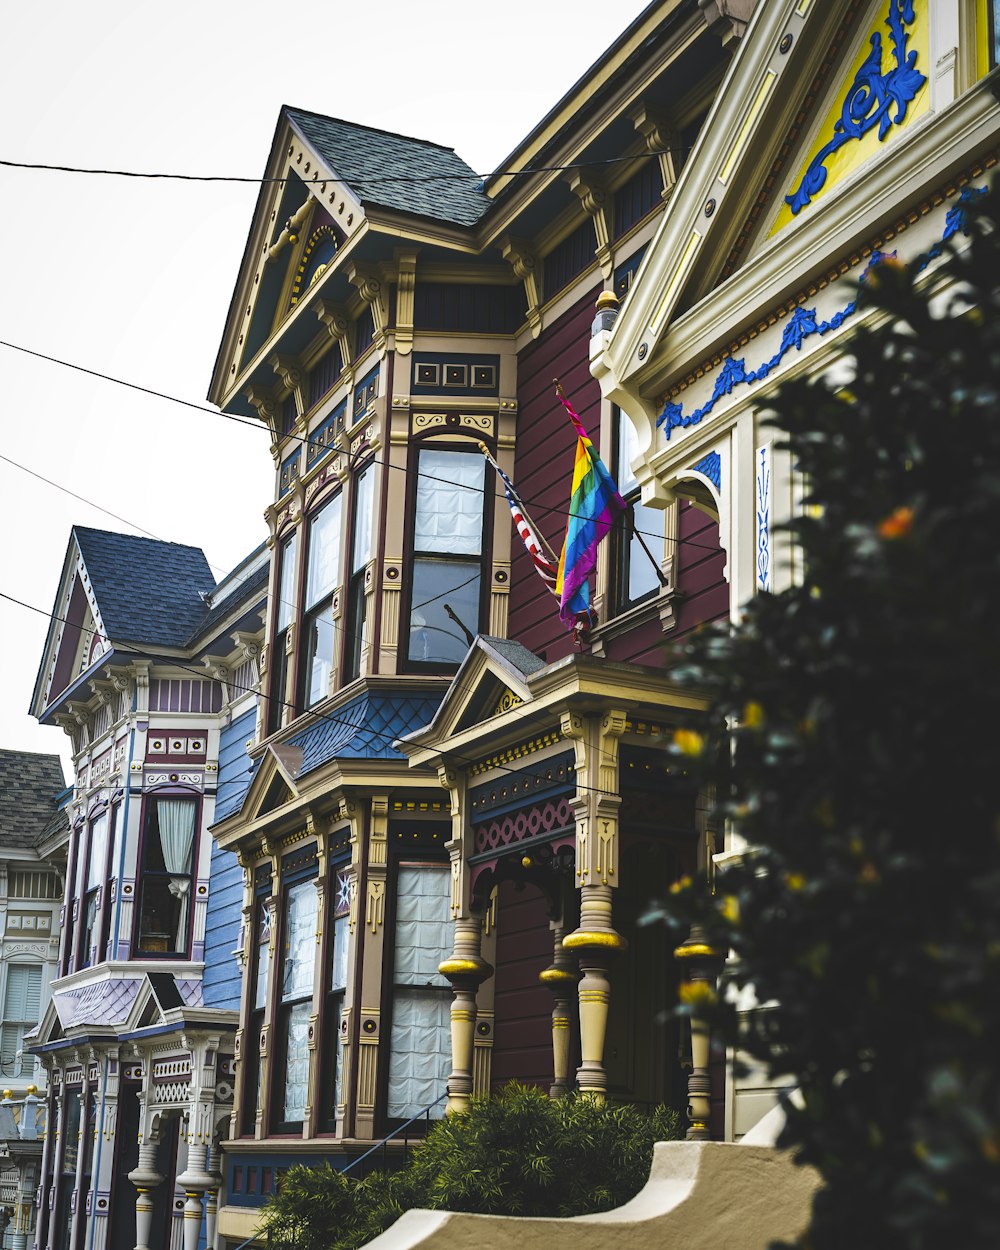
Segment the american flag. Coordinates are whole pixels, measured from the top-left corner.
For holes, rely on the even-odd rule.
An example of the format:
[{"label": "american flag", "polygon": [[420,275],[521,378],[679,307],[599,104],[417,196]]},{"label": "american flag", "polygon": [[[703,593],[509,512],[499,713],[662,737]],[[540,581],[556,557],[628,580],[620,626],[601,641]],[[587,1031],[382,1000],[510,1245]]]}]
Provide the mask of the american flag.
[{"label": "american flag", "polygon": [[480,449],[502,482],[515,526],[524,546],[530,557],[537,573],[549,589],[555,593],[557,571],[554,563],[548,558],[542,545],[536,535],[513,485],[509,478],[490,453],[485,444],[479,443]]}]

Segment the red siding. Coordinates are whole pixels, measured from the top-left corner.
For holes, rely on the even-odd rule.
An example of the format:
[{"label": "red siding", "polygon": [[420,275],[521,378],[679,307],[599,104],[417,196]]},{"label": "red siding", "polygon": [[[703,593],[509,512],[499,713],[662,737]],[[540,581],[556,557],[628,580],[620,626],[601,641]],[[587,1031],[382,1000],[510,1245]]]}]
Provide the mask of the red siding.
[{"label": "red siding", "polygon": [[[589,373],[588,352],[595,300],[601,288],[595,287],[518,356],[518,417],[514,483],[534,523],[557,555],[562,547],[575,453],[575,437],[552,386],[557,376],[595,443],[599,445],[600,389]],[[572,636],[559,619],[556,602],[536,574],[519,541],[511,545],[513,549],[508,635],[551,662],[572,652]]]},{"label": "red siding", "polygon": [[495,985],[495,1028],[492,1064],[492,1084],[494,1088],[510,1080],[541,1085],[547,1089],[552,1080],[551,992],[538,982],[538,974],[552,962],[552,940],[545,897],[530,886],[518,892],[510,881],[501,885],[497,901],[497,943]]},{"label": "red siding", "polygon": [[729,612],[729,587],[724,577],[725,555],[720,546],[718,524],[692,505],[685,503],[681,506],[678,528],[679,532],[677,585],[683,596],[679,611],[677,628],[669,636],[675,639],[707,622],[727,617]]}]

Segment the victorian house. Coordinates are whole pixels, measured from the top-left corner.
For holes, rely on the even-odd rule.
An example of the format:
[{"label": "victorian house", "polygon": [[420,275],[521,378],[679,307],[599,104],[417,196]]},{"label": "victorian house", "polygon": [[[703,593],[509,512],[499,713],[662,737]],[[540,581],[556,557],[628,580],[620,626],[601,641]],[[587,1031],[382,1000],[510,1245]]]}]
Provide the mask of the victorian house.
[{"label": "victorian house", "polygon": [[[670,511],[678,499],[698,497],[718,518],[731,602],[736,609],[759,591],[780,591],[803,574],[794,548],[777,527],[801,511],[805,483],[766,425],[769,397],[784,379],[805,374],[849,383],[850,336],[876,313],[857,307],[857,286],[886,257],[918,264],[924,282],[945,303],[950,296],[937,269],[945,242],[961,246],[966,205],[985,190],[1000,153],[1000,108],[997,95],[998,5],[954,0],[769,0],[758,9],[670,199],[623,308],[595,324],[590,365],[605,400],[626,414],[637,439],[631,462],[643,506]],[[724,1128],[727,1138],[741,1135],[773,1095],[752,1071],[737,1081],[728,1076]],[[730,836],[723,854],[739,855],[741,846]]]},{"label": "victorian house", "polygon": [[[61,936],[49,1002],[28,1044],[49,1081],[48,1126],[41,1152],[34,1246],[57,1250],[127,1246],[196,1247],[203,1232],[212,1243],[219,1137],[227,1134],[234,1080],[234,1037],[238,1016],[239,867],[217,851],[208,832],[216,808],[249,765],[244,749],[256,698],[257,664],[269,560],[263,547],[219,583],[199,549],[75,526],[71,535],[31,708],[41,722],[61,726],[71,737],[75,776],[69,797],[65,905],[51,933]],[[209,915],[210,888],[218,905]]]},{"label": "victorian house", "polygon": [[[374,1143],[438,1115],[511,1078],[687,1107],[689,1046],[657,1025],[680,966],[636,920],[651,896],[722,849],[684,772],[667,750],[677,716],[693,705],[663,674],[665,643],[730,610],[724,556],[708,489],[664,509],[643,507],[632,471],[634,429],[589,377],[588,346],[596,302],[628,291],[747,25],[709,4],[653,4],[485,182],[448,148],[286,106],[280,114],[209,394],[224,411],[266,422],[272,441],[276,492],[267,513],[272,561],[259,710],[245,792],[217,806],[213,837],[243,865],[243,988],[231,1135],[224,1145],[220,1235],[233,1245],[254,1233],[261,1204],[293,1162],[350,1166]],[[594,598],[599,621],[581,652],[513,527],[505,492],[484,450],[512,477],[539,533],[557,551],[565,525],[576,438],[552,387],[556,374],[635,508],[601,553]],[[694,1132],[710,1132],[709,1072],[702,1064]]]}]

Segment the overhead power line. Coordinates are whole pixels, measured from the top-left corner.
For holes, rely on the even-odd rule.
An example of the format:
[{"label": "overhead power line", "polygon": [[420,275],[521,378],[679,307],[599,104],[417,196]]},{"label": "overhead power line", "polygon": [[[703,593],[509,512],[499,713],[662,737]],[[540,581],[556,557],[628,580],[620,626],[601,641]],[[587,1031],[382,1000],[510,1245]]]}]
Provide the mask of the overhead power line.
[{"label": "overhead power line", "polygon": [[[677,157],[683,153],[678,149],[659,149],[652,152],[645,150],[631,155],[562,164],[532,166],[519,169],[500,169],[479,175],[475,171],[417,174],[361,174],[350,178],[327,176],[303,183],[321,187],[326,184],[362,187],[386,184],[402,184],[415,185],[428,183],[477,181],[482,184],[499,177],[523,177],[531,175],[610,166],[634,161],[640,157],[672,154]],[[215,174],[199,174],[93,167],[0,159],[0,167],[63,173],[127,178],[141,180],[164,180],[203,183],[228,183],[258,185],[274,184],[283,185],[292,180],[287,176],[250,176]]]},{"label": "overhead power line", "polygon": [[[167,393],[131,382],[1,339],[0,346],[145,394],[201,412],[248,426],[259,431],[265,428],[261,421],[225,412],[217,408],[182,399]],[[712,552],[720,550],[717,546],[697,542],[690,538],[670,537],[636,528],[635,532],[655,541],[670,541],[678,547],[683,545]],[[413,472],[419,477],[454,487],[455,483],[428,473],[372,457],[370,463],[406,474]],[[575,515],[567,509],[544,504],[540,500],[527,498],[521,501],[545,513],[567,518]],[[288,440],[303,445],[317,445],[315,440],[306,435],[287,435]],[[147,534],[149,533],[126,519],[125,523]],[[35,472],[10,460],[13,465],[30,473]],[[69,494],[74,493],[54,483],[48,483]],[[500,500],[506,497],[497,490],[494,496]],[[78,497],[84,502],[92,502]]]}]

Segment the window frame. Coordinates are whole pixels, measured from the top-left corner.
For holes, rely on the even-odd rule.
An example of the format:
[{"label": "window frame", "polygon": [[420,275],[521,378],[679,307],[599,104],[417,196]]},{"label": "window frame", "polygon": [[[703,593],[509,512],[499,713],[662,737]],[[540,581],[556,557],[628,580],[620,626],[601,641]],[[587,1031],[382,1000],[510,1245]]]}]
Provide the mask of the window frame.
[{"label": "window frame", "polygon": [[[347,854],[330,865],[327,882],[325,915],[321,917],[324,933],[322,1004],[320,1022],[320,1053],[328,1057],[321,1067],[318,1084],[321,1107],[318,1121],[320,1132],[335,1133],[337,1126],[337,1107],[340,1100],[345,1038],[341,1034],[342,1011],[347,999],[351,976],[350,953],[350,858]],[[335,960],[339,959],[341,947],[338,941],[338,925],[342,925],[341,932],[345,948],[344,984],[334,985]]]},{"label": "window frame", "polygon": [[[343,636],[342,686],[361,676],[361,661],[365,646],[366,602],[366,571],[373,557],[377,534],[375,522],[375,508],[378,484],[377,465],[374,457],[367,457],[356,469],[351,477],[350,518],[347,552],[348,558],[344,571],[344,598],[345,604]],[[358,561],[359,524],[364,514],[360,506],[361,484],[369,473],[371,482],[368,515],[367,548],[364,560]]]},{"label": "window frame", "polygon": [[[271,997],[275,961],[271,956],[274,920],[270,905],[271,897],[271,883],[269,877],[266,884],[257,887],[254,893],[247,963],[248,977],[246,990],[247,1014],[241,1057],[241,1089],[238,1138],[254,1138],[256,1134],[256,1121],[263,1099],[264,1089],[261,1081],[262,1067],[259,1040],[266,1023],[267,1007]],[[263,1001],[257,1005],[257,990],[262,949],[266,950],[268,962],[263,987]],[[267,942],[265,946],[261,941],[264,917],[266,922]],[[252,1083],[253,1087],[252,1097],[247,1096]],[[247,1062],[252,1055],[253,1063]]]},{"label": "window frame", "polygon": [[[274,593],[275,597],[272,615],[274,623],[271,643],[268,682],[268,702],[266,728],[268,736],[278,731],[284,722],[287,697],[289,667],[295,663],[290,657],[288,647],[289,631],[296,627],[299,604],[299,530],[297,526],[282,535],[278,541],[278,566]],[[286,564],[289,560],[290,573],[286,583]]]},{"label": "window frame", "polygon": [[[188,789],[165,787],[144,797],[140,838],[137,857],[137,904],[134,915],[132,955],[145,959],[187,960],[191,958],[194,922],[195,885],[197,878],[197,868],[201,846],[201,823],[203,804],[201,794]],[[187,896],[187,913],[184,920],[185,946],[158,950],[142,945],[144,908],[147,884],[169,879],[168,883],[179,878],[186,878],[188,883]],[[158,812],[159,803],[172,800],[190,803],[193,809],[191,846],[188,855],[189,868],[187,873],[147,868],[147,855],[151,846],[152,812]],[[177,934],[182,929],[178,920]],[[159,832],[159,817],[157,813],[157,829]],[[176,896],[183,901],[183,894]]]},{"label": "window frame", "polygon": [[[284,1079],[287,1075],[288,1027],[294,1009],[308,1004],[311,1016],[316,994],[316,973],[315,944],[313,948],[312,975],[308,992],[286,1000],[281,988],[287,959],[286,940],[288,936],[289,907],[292,891],[302,886],[312,889],[316,904],[315,925],[324,921],[319,911],[316,884],[318,877],[318,862],[314,860],[311,864],[282,877],[278,926],[278,940],[275,946],[276,957],[272,962],[270,978],[270,994],[273,1004],[271,1015],[270,1075],[269,1136],[302,1136],[307,1121],[304,1107],[302,1120],[291,1120],[284,1117],[286,1089]],[[308,1063],[311,1067],[313,1051],[307,1045]],[[307,1068],[306,1093],[308,1098],[309,1073]]]},{"label": "window frame", "polygon": [[[104,805],[89,814],[85,827],[86,853],[81,859],[82,879],[78,878],[77,897],[80,901],[80,921],[77,934],[78,948],[75,955],[75,965],[77,969],[92,967],[103,961],[102,948],[106,941],[105,934],[109,892],[110,867],[116,831],[118,805]],[[104,864],[96,866],[96,878],[94,874],[94,849],[95,825],[102,820],[106,823],[104,834]],[[88,925],[88,914],[92,902],[94,910],[94,925]],[[91,945],[87,939],[92,932],[95,939]]]},{"label": "window frame", "polygon": [[[631,466],[625,462],[624,422],[630,422],[628,416],[615,404],[612,409],[612,427],[614,454],[614,477],[628,508],[615,523],[611,583],[612,618],[621,616],[641,606],[656,602],[664,585],[650,567],[651,585],[640,594],[633,597],[630,592],[630,580],[636,556],[648,564],[649,557],[635,537],[635,508],[641,506],[641,488],[637,482],[626,490],[622,488],[627,474],[631,478]],[[662,518],[663,533],[658,540],[662,543],[661,568],[666,557],[666,536],[667,520],[665,511],[656,510]],[[646,542],[655,552],[651,541]],[[654,511],[647,508],[644,512]]]},{"label": "window frame", "polygon": [[[338,645],[337,635],[340,627],[334,616],[335,605],[344,583],[344,490],[339,488],[322,494],[320,500],[303,519],[304,535],[300,593],[297,609],[296,661],[297,665],[295,715],[310,710],[328,697],[337,675]],[[336,509],[334,556],[335,572],[326,589],[311,602],[307,602],[310,577],[310,557],[314,541],[314,526],[321,515]],[[329,673],[325,691],[312,700],[310,691],[313,664],[317,656],[310,653],[310,640],[313,623],[318,621],[328,613],[330,644],[328,659]]]},{"label": "window frame", "polygon": [[[389,1115],[389,1095],[394,1027],[399,990],[407,991],[415,989],[412,985],[397,985],[395,978],[398,940],[399,888],[400,870],[407,867],[432,868],[442,870],[448,875],[450,900],[450,860],[429,846],[402,849],[392,856],[389,894],[383,951],[381,1015],[384,1052],[380,1057],[380,1096],[378,1102],[379,1132],[390,1132],[405,1123],[408,1117]],[[443,1052],[449,1072],[451,1067],[450,1006],[453,996],[452,987],[447,984],[419,986],[421,993],[433,988],[449,1006],[449,1022],[444,1028]],[[444,1103],[440,1102],[430,1117],[431,1124],[444,1115]],[[409,1131],[418,1132],[424,1122],[418,1120]],[[445,958],[452,953],[449,945]],[[451,921],[450,907],[447,914]]]},{"label": "window frame", "polygon": [[[417,564],[422,562],[428,565],[463,564],[476,569],[478,579],[477,618],[471,631],[474,637],[483,632],[486,602],[489,590],[487,573],[492,557],[492,497],[488,485],[485,459],[465,442],[452,442],[432,437],[415,442],[408,465],[410,478],[406,514],[409,520],[406,558],[407,580],[407,599],[405,607],[405,622],[401,630],[401,669],[410,672],[455,672],[465,658],[469,646],[455,660],[415,659],[411,655],[414,631],[413,614],[415,608],[441,599],[448,590],[426,599],[418,598],[417,580]],[[417,550],[416,541],[421,454],[431,452],[465,456],[482,464],[482,514],[479,535],[479,552],[475,554],[437,550]],[[456,589],[460,589],[469,582],[461,582]]]}]

